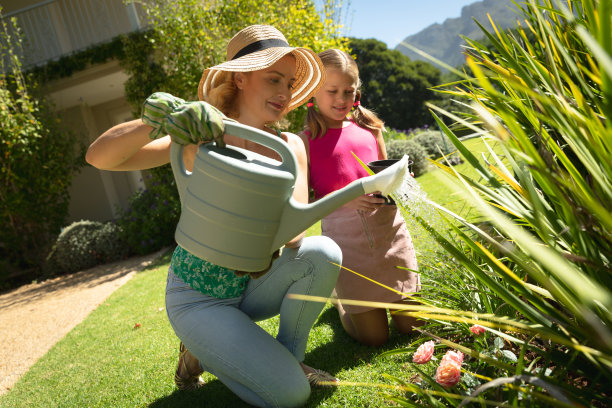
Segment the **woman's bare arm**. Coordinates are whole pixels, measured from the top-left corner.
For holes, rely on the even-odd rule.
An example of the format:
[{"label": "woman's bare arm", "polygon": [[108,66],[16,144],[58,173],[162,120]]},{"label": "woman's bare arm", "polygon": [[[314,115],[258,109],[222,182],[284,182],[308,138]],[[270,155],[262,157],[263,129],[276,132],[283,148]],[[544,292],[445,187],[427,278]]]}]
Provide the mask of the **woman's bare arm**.
[{"label": "woman's bare arm", "polygon": [[141,119],[137,119],[114,126],[106,131],[93,142],[88,149],[85,160],[94,167],[104,170],[122,171],[147,169],[159,166],[169,162],[169,149],[171,141],[169,136],[154,140],[149,139],[149,134],[153,128],[142,123]]}]

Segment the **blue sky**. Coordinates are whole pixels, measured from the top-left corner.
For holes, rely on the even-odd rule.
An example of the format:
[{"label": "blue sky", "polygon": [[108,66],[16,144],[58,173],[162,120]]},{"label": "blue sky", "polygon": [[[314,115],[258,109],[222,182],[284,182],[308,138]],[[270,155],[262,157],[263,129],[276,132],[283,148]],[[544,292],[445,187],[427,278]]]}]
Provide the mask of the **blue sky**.
[{"label": "blue sky", "polygon": [[345,9],[350,4],[345,22],[346,26],[343,35],[360,38],[375,38],[386,43],[388,47],[392,49],[407,36],[418,32],[431,24],[444,22],[447,18],[459,17],[463,6],[479,1],[480,0],[344,0]]}]

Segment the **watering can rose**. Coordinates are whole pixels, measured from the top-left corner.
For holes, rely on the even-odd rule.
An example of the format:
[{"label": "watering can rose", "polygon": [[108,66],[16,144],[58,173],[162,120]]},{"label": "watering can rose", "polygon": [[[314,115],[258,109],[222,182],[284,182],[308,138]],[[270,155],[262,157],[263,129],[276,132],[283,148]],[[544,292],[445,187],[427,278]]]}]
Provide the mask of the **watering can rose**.
[{"label": "watering can rose", "polygon": [[420,345],[417,349],[413,356],[413,362],[417,364],[424,364],[430,361],[434,351],[434,341],[429,341]]}]

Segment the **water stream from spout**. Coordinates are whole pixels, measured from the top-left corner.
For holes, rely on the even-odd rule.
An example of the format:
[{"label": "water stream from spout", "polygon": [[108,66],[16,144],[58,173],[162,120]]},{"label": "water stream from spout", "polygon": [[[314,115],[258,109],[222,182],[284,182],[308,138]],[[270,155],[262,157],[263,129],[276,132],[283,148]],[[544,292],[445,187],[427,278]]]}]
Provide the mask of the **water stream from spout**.
[{"label": "water stream from spout", "polygon": [[450,228],[447,220],[442,215],[442,213],[456,215],[445,208],[429,199],[427,194],[415,178],[407,174],[402,183],[391,195],[395,201],[406,222],[407,227],[417,251],[418,262],[421,267],[428,265],[432,266],[451,261],[449,255],[437,242],[434,238],[416,218],[419,217],[431,227],[448,240],[452,240]]}]

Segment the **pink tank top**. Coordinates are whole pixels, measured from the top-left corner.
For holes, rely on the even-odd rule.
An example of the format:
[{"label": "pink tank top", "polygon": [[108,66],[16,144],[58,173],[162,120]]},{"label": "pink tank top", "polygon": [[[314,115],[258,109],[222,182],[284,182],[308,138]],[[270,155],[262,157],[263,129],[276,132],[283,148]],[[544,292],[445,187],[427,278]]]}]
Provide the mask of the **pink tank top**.
[{"label": "pink tank top", "polygon": [[352,152],[365,163],[379,159],[376,139],[371,132],[351,122],[348,126],[338,129],[330,129],[321,137],[313,140],[309,138],[310,158],[310,179],[316,200],[358,179],[369,175],[351,153]]}]

